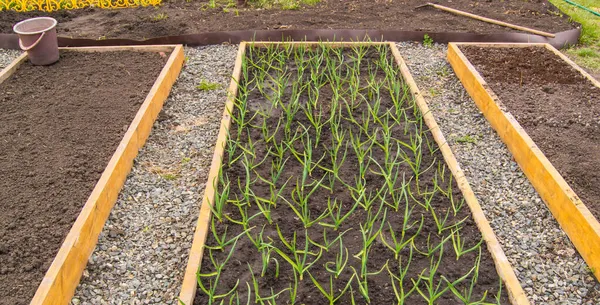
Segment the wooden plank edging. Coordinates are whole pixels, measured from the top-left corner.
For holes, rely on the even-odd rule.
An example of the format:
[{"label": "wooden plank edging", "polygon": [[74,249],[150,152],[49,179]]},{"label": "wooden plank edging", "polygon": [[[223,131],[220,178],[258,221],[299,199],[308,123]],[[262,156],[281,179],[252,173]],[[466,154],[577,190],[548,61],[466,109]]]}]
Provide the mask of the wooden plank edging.
[{"label": "wooden plank edging", "polygon": [[[183,48],[180,44],[176,46],[158,46],[161,51],[171,52],[170,56],[109,162],[102,175],[98,181],[63,243],[30,303],[32,305],[64,305],[69,304],[90,256],[96,245],[99,233],[101,232],[128,174],[131,169],[135,157],[150,133],[154,122],[182,68],[184,59]],[[105,47],[100,51],[117,51],[128,50],[157,52],[156,48],[152,46],[138,46],[131,48],[116,47],[118,48]],[[78,48],[66,48],[70,51],[82,51]],[[101,50],[87,49],[83,52],[96,52]],[[25,57],[18,57],[22,61],[27,56],[24,52]]]},{"label": "wooden plank edging", "polygon": [[474,193],[471,188],[465,175],[457,161],[453,153],[419,89],[399,51],[396,47],[394,43],[390,43],[390,47],[405,81],[409,86],[411,92],[417,103],[427,125],[441,151],[446,163],[451,171],[460,190],[471,211],[473,219],[482,235],[488,249],[494,261],[497,272],[504,284],[510,300],[513,305],[526,305],[530,304],[502,248]]},{"label": "wooden plank edging", "polygon": [[[458,43],[450,43],[448,47],[448,60],[467,91],[490,124],[496,131],[557,221],[588,265],[597,279],[600,279],[600,224],[556,169],[550,162],[512,115],[504,110],[504,106],[479,73],[460,50],[459,46],[467,44]],[[526,47],[531,46],[544,47],[552,51],[581,73],[595,85],[600,88],[600,83],[554,48],[545,44],[521,44],[517,47]],[[468,44],[483,47],[502,47],[502,45],[494,44]]]},{"label": "wooden plank edging", "polygon": [[231,112],[235,98],[237,94],[238,83],[241,76],[241,65],[247,46],[262,47],[273,45],[310,45],[324,44],[334,47],[344,47],[378,45],[388,45],[401,71],[403,77],[409,86],[412,94],[424,116],[425,121],[441,151],[472,213],[475,222],[483,237],[495,263],[496,269],[509,295],[509,299],[513,305],[526,305],[530,304],[488,221],[485,216],[467,180],[428,107],[398,50],[393,42],[254,42],[242,42],[239,46],[231,83],[228,89],[228,95],[211,165],[198,220],[179,298],[180,304],[187,305],[193,304],[197,288],[197,275],[199,271],[212,214],[210,207],[215,195],[215,183],[218,176],[231,123]]},{"label": "wooden plank edging", "polygon": [[198,284],[197,281],[197,273],[199,270],[202,259],[212,212],[209,206],[213,204],[213,199],[215,195],[215,185],[217,181],[228,136],[228,131],[231,124],[231,113],[233,110],[234,101],[237,95],[238,83],[241,75],[242,61],[245,53],[246,43],[242,42],[239,46],[231,81],[227,91],[227,99],[223,113],[219,131],[215,145],[215,149],[203,197],[191,247],[179,297],[179,302],[188,305],[192,305],[194,300]]},{"label": "wooden plank edging", "polygon": [[0,72],[0,83],[4,82],[4,81],[10,77],[27,58],[27,54],[28,53],[24,52],[14,60]]}]

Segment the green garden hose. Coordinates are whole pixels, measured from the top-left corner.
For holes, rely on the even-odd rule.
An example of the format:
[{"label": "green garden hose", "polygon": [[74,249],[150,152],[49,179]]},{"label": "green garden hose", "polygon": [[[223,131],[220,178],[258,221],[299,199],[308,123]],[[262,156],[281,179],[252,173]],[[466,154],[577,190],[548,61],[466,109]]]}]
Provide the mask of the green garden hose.
[{"label": "green garden hose", "polygon": [[590,9],[584,6],[574,2],[570,0],[563,0],[566,2],[577,7],[587,11],[597,16],[600,16],[600,13]]}]

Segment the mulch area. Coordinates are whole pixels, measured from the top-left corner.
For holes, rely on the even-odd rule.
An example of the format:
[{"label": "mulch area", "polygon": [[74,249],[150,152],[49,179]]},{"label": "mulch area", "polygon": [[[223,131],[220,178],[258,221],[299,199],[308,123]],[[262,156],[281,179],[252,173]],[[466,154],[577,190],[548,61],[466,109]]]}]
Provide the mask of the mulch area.
[{"label": "mulch area", "polygon": [[[89,8],[78,10],[48,13],[38,12],[23,13],[7,12],[0,13],[0,33],[11,33],[13,24],[26,18],[44,15],[49,15],[59,20],[58,30],[59,35],[76,38],[127,38],[140,39],[164,36],[217,31],[291,29],[352,29],[415,30],[427,32],[459,32],[490,33],[505,32],[513,30],[441,11],[430,7],[416,8],[429,0],[408,1],[364,0],[323,0],[317,5],[304,7],[298,10],[256,9],[249,7],[228,8],[225,12],[222,8],[208,9],[208,0],[199,1],[172,0],[163,2],[163,6],[142,8],[107,10]],[[518,1],[501,1],[443,0],[436,3],[499,20],[550,32],[557,32],[571,29],[576,26],[568,21],[568,16],[562,16],[558,10],[546,0]]]}]

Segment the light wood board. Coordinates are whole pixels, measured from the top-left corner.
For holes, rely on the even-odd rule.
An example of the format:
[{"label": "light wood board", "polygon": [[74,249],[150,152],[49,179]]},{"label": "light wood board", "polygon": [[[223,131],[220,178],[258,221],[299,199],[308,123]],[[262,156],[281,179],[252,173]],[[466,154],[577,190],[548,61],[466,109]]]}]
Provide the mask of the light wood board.
[{"label": "light wood board", "polygon": [[480,231],[493,258],[496,268],[513,305],[529,305],[528,301],[521,286],[475,196],[470,187],[466,178],[448,145],[444,137],[411,75],[395,44],[390,42],[286,42],[242,42],[239,48],[231,83],[228,92],[228,96],[208,179],[190,255],[181,292],[179,297],[182,304],[189,305],[193,304],[197,286],[197,275],[199,271],[212,213],[209,205],[214,201],[216,180],[220,169],[228,134],[228,130],[231,123],[231,111],[236,94],[240,77],[242,60],[247,46],[260,47],[275,45],[289,45],[296,46],[300,45],[313,46],[324,44],[333,47],[350,47],[357,46],[388,45],[394,56],[404,79],[409,84],[411,92],[424,116],[425,121],[434,136],[435,140],[441,151],[472,213],[475,222]]},{"label": "light wood board", "polygon": [[[136,115],[72,227],[43,279],[30,303],[32,305],[65,305],[69,304],[90,256],[97,243],[98,236],[104,225],[131,168],[135,157],[150,133],[153,124],[170,92],[171,87],[176,80],[182,67],[184,59],[183,48],[180,44],[167,46],[133,46],[89,48],[60,48],[73,52],[102,52],[117,51],[160,52],[171,53],[169,58]],[[27,58],[26,52],[24,53],[0,73],[0,83],[10,77]]]},{"label": "light wood board", "polygon": [[[482,47],[507,47],[505,44],[474,44],[450,43],[448,49],[448,60],[465,88],[481,111],[506,145],[523,171],[529,179],[561,227],[568,236],[597,278],[600,279],[600,224],[563,178],[512,115],[501,106],[501,102],[482,77],[459,49],[462,45],[474,45]],[[564,59],[567,63],[580,72],[596,86],[600,88],[600,83],[554,48],[547,44],[513,44],[509,47],[545,47]]]},{"label": "light wood board", "polygon": [[239,46],[231,81],[227,93],[227,99],[221,121],[219,133],[216,141],[215,148],[203,198],[190,252],[179,297],[179,301],[187,305],[192,305],[198,285],[197,280],[197,273],[199,270],[203,255],[205,243],[211,218],[211,212],[210,205],[212,205],[215,194],[215,188],[222,162],[225,146],[227,142],[228,132],[231,122],[231,113],[233,109],[233,104],[237,94],[238,82],[240,78],[243,58],[245,53],[246,43],[242,42]]}]

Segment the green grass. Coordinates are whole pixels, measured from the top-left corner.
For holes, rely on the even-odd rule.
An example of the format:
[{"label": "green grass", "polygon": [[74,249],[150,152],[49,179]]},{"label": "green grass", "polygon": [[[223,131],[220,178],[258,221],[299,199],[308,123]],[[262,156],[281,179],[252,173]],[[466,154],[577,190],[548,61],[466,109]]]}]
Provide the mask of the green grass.
[{"label": "green grass", "polygon": [[428,47],[432,47],[433,43],[433,39],[427,34],[425,34],[423,40],[423,44],[424,46],[430,48]]},{"label": "green grass", "polygon": [[578,46],[566,50],[565,53],[574,60],[581,66],[589,69],[595,72],[600,72],[600,47],[584,46]]},{"label": "green grass", "polygon": [[441,92],[437,89],[432,87],[432,88],[429,89],[429,94],[431,97],[435,97],[439,95],[440,93]]},{"label": "green grass", "polygon": [[[576,63],[595,72],[600,72],[600,17],[594,15],[584,10],[569,4],[563,0],[548,0],[553,4],[559,8],[564,13],[569,16],[571,20],[580,23],[583,27],[579,45],[566,50],[565,53],[571,57]],[[573,0],[577,3],[593,10],[600,11],[600,2],[597,0]]]},{"label": "green grass", "polygon": [[210,91],[214,90],[219,89],[223,86],[219,85],[221,84],[208,82],[206,80],[202,80],[198,86],[196,88],[202,91]]},{"label": "green grass", "polygon": [[177,179],[178,177],[178,175],[177,174],[167,173],[162,175],[161,175],[163,179],[167,180],[168,181],[172,181]]},{"label": "green grass", "polygon": [[467,143],[476,144],[477,142],[477,138],[474,136],[468,135],[464,135],[466,136],[456,138],[456,142],[459,143]]}]

